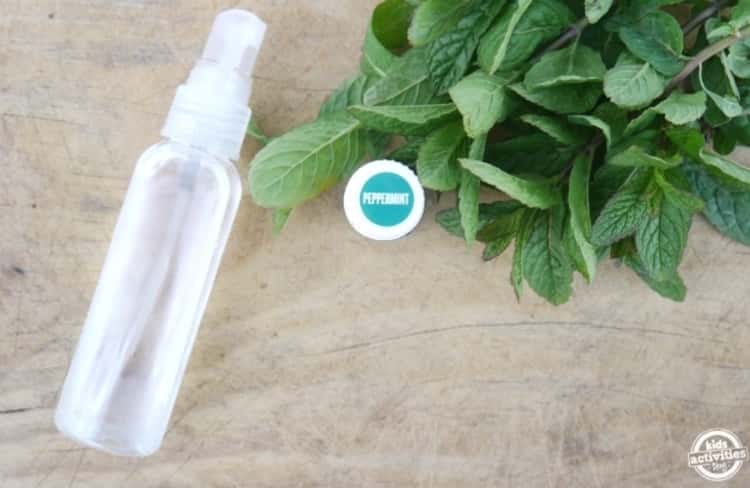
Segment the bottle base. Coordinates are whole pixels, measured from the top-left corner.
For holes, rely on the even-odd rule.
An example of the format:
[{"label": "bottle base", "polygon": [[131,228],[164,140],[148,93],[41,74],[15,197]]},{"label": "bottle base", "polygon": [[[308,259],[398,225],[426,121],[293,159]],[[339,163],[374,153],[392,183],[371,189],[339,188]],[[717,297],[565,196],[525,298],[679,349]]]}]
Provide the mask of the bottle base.
[{"label": "bottle base", "polygon": [[[123,441],[120,437],[107,434],[107,429],[98,429],[96,435],[89,429],[77,428],[61,418],[58,412],[55,416],[54,422],[57,429],[66,437],[80,444],[121,457],[131,457],[138,458],[150,456],[158,450],[160,446],[152,447],[139,446]],[[78,427],[82,427],[79,422]]]}]

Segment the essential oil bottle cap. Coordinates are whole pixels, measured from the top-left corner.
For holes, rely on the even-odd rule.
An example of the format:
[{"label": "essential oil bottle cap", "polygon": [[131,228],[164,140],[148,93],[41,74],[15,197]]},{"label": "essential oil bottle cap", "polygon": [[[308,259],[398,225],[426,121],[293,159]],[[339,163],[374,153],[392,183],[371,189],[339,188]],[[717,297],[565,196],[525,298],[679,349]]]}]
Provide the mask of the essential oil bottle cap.
[{"label": "essential oil bottle cap", "polygon": [[356,231],[367,238],[380,241],[395,240],[405,236],[415,229],[423,217],[425,202],[424,190],[415,174],[406,166],[398,162],[386,160],[378,160],[365,165],[355,172],[347,185],[344,197],[344,207],[347,219]]}]

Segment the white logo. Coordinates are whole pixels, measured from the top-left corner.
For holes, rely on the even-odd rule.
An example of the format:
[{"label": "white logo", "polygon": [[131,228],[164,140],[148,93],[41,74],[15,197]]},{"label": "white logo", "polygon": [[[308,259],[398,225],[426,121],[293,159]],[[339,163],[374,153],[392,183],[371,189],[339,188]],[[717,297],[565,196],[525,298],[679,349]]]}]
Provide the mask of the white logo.
[{"label": "white logo", "polygon": [[701,433],[694,441],[689,454],[689,466],[695,469],[698,474],[707,480],[716,482],[727,481],[735,477],[741,468],[744,461],[748,460],[748,448],[744,446],[736,434],[724,429],[715,429]]}]

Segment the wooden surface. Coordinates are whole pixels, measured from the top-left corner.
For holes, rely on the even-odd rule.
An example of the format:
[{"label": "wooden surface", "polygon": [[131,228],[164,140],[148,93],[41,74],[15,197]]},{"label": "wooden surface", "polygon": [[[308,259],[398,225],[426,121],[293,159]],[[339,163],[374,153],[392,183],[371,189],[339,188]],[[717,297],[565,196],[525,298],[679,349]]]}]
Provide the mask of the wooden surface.
[{"label": "wooden surface", "polygon": [[[699,220],[691,236],[683,273],[691,292],[682,306],[659,299],[631,273],[606,264],[593,288],[578,281],[571,305],[553,309],[530,294],[518,305],[509,286],[510,256],[488,264],[436,227],[433,206],[417,233],[394,244],[367,242],[350,231],[341,208],[341,188],[295,212],[283,236],[273,238],[268,214],[245,197],[162,451],[142,460],[122,459],[81,448],[57,434],[52,424],[53,408],[100,269],[134,162],[143,149],[155,142],[175,87],[183,80],[199,50],[215,13],[232,2],[0,0],[0,335],[0,487],[563,487],[697,487],[710,485],[687,467],[687,453],[695,435],[708,428],[725,427],[750,443],[750,299],[750,250],[724,239]],[[356,69],[360,41],[374,0],[259,0],[240,2],[270,22],[252,103],[261,126],[274,135],[311,118],[328,92]],[[728,487],[750,485],[750,467],[746,467]],[[248,141],[241,164],[243,174],[256,147]]]}]

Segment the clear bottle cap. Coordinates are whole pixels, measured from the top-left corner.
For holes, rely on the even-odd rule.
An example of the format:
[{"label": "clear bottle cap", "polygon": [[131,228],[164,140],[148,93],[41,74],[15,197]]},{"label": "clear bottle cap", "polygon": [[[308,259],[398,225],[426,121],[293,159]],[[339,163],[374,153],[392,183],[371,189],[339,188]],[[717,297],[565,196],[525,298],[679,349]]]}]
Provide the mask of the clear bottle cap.
[{"label": "clear bottle cap", "polygon": [[201,57],[192,70],[187,81],[179,87],[161,134],[166,138],[185,144],[201,148],[213,154],[234,160],[238,159],[251,115],[248,105],[252,86],[251,76],[266,30],[266,24],[251,12],[237,9],[232,9],[220,13],[215,19]]},{"label": "clear bottle cap", "polygon": [[238,9],[231,9],[221,13],[216,17],[202,55],[202,59],[212,61],[227,69],[233,70],[245,78],[250,78],[266,31],[266,24],[253,14],[247,11]]}]

